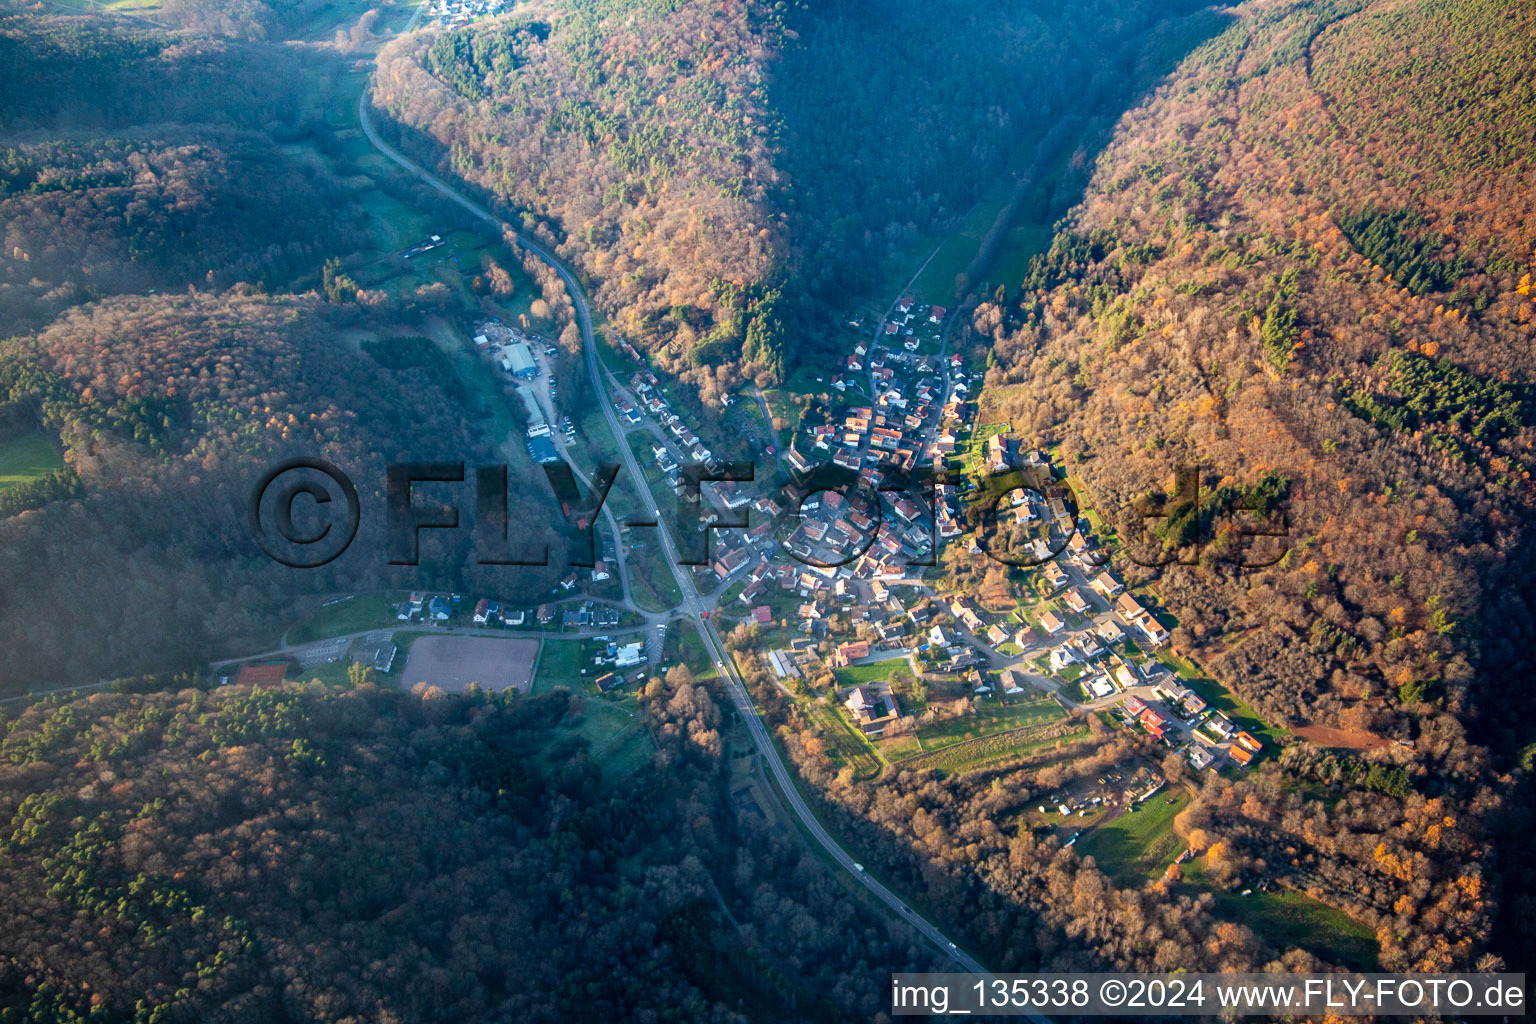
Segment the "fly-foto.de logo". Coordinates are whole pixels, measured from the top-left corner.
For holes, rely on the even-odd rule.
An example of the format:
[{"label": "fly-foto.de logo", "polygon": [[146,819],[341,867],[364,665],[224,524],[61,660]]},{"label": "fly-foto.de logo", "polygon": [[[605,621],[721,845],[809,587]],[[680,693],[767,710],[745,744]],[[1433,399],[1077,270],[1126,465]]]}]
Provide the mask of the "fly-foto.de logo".
[{"label": "fly-foto.de logo", "polygon": [[[972,552],[1013,568],[1039,567],[1065,553],[1077,554],[1087,540],[1079,497],[1046,469],[1016,470],[977,477],[924,468],[874,479],[828,462],[757,493],[753,463],[719,463],[681,467],[664,511],[660,503],[617,517],[627,529],[667,529],[677,565],[713,565],[721,531],[742,530],[762,553],[779,552],[808,567],[831,569],[872,557],[891,567],[935,567],[945,546],[960,541]],[[472,530],[474,561],[480,565],[545,566],[551,561],[548,545],[532,543],[531,518],[558,506],[571,567],[596,564],[597,539],[621,465],[604,463],[583,479],[564,461],[543,464],[546,493],[535,495],[510,487],[507,465],[409,461],[385,467],[382,562],[404,566],[419,565],[423,532]],[[1120,520],[1131,525],[1123,547],[1127,559],[1142,566],[1194,565],[1214,558],[1244,570],[1272,566],[1288,552],[1290,480],[1271,473],[1254,485],[1208,484],[1201,466],[1178,468],[1172,493],[1137,500]],[[248,503],[253,540],[271,559],[294,568],[317,568],[346,552],[358,535],[363,510],[357,487],[344,471],[323,459],[296,458],[275,466],[256,481]]]}]

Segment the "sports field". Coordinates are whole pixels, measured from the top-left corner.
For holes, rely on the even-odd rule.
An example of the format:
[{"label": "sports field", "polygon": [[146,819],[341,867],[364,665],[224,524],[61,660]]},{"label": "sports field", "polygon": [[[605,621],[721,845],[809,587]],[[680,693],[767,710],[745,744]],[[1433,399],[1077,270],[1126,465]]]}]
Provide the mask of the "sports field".
[{"label": "sports field", "polygon": [[412,645],[407,663],[401,677],[402,687],[408,690],[420,683],[435,685],[449,692],[463,691],[472,683],[477,683],[482,689],[499,691],[514,687],[526,693],[530,690],[540,641],[528,638],[464,637],[437,636],[421,638]]}]

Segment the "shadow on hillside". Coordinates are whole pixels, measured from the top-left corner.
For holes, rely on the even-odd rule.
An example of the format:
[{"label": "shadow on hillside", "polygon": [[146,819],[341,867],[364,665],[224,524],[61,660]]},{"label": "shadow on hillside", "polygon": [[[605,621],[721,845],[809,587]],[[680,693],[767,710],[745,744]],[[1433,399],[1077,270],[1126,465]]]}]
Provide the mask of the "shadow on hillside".
[{"label": "shadow on hillside", "polygon": [[940,240],[961,227],[974,242],[966,253],[942,252],[955,266],[940,277],[957,280],[955,294],[929,296],[941,302],[980,292],[1016,224],[1036,224],[1048,242],[1050,225],[1081,198],[1097,154],[1111,137],[1115,123],[1200,44],[1224,30],[1231,18],[1194,0],[1165,3],[1088,0],[1065,10],[1039,4],[1021,12],[999,3],[955,4],[951,13],[935,15],[934,5],[909,2],[875,5],[849,0],[793,16],[784,54],[767,89],[767,105],[784,120],[776,157],[784,176],[776,192],[798,242],[808,253],[810,293],[833,313],[845,313],[850,294],[883,304]]}]

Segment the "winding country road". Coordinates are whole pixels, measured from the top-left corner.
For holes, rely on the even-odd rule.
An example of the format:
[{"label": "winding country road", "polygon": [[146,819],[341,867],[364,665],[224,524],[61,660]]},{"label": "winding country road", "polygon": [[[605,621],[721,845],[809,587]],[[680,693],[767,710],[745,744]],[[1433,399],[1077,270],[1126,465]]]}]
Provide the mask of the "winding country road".
[{"label": "winding country road", "polygon": [[[696,630],[730,691],[731,697],[762,760],[776,780],[785,799],[806,830],[838,865],[893,912],[955,961],[964,971],[985,974],[985,966],[951,942],[936,926],[912,910],[889,889],[864,871],[818,820],[795,785],[795,781],[756,710],[733,659],[727,653],[714,625],[702,616],[709,604],[698,592],[690,573],[686,572],[671,537],[658,518],[657,526],[666,562],[684,598],[676,613],[686,617]],[[562,260],[538,242],[523,234],[384,141],[373,124],[367,90],[363,91],[357,112],[362,129],[374,149],[503,235],[515,237],[520,245],[551,267],[563,281],[575,309],[592,386],[643,507],[660,508],[628,444],[605,385],[597,351],[590,306],[580,282]],[[1039,1024],[1044,1024],[1046,1018],[1030,1017]]]}]

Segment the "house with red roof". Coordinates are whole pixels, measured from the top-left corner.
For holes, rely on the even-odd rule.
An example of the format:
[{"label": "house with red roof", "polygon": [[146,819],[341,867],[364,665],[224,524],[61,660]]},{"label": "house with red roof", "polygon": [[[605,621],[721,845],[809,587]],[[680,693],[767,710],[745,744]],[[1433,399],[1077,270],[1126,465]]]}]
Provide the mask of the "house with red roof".
[{"label": "house with red roof", "polygon": [[1166,718],[1154,708],[1146,707],[1141,713],[1139,717],[1142,724],[1151,735],[1161,738],[1167,726],[1168,722]]}]

